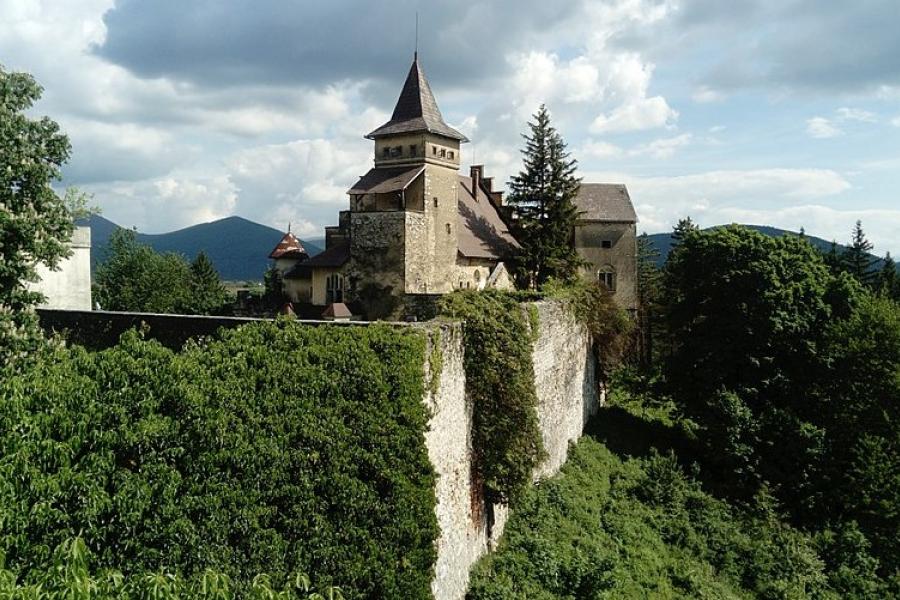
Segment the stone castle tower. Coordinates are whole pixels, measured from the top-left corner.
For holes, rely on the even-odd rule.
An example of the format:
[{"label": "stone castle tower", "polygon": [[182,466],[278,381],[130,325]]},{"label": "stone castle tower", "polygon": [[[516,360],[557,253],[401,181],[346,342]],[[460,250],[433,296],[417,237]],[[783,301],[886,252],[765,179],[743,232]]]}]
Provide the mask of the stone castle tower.
[{"label": "stone castle tower", "polygon": [[351,249],[354,265],[350,276],[357,294],[364,297],[368,287],[372,292],[401,294],[426,294],[445,293],[453,290],[458,246],[458,211],[460,144],[467,141],[466,137],[445,123],[417,57],[415,57],[390,120],[365,137],[374,141],[374,167],[350,189]]}]

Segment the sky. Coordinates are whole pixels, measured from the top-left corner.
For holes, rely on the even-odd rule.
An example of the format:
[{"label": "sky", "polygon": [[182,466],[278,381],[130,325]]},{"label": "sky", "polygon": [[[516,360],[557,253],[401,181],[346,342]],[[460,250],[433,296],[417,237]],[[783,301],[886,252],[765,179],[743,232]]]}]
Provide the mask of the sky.
[{"label": "sky", "polygon": [[32,112],[56,119],[71,138],[73,152],[61,182],[91,193],[107,219],[154,234],[234,215],[315,238],[349,205],[345,191],[372,166],[373,144],[362,137],[388,119],[411,63],[419,12],[418,54],[446,121],[473,140],[462,148],[464,169],[475,161],[501,184],[521,168],[521,135],[540,104],[545,102],[585,181],[627,183],[639,216],[639,230],[660,233],[688,214],[703,227],[733,222],[770,225],[846,242],[858,218],[877,252],[900,255],[900,4],[897,0],[611,0],[385,1],[331,0],[327,3],[293,0],[0,0],[0,66],[33,74],[46,92]]}]

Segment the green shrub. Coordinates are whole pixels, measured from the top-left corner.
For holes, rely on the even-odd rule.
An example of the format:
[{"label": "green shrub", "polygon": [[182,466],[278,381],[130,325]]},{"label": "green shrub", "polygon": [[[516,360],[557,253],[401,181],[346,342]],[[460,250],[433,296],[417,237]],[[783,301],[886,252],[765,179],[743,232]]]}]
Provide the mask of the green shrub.
[{"label": "green shrub", "polygon": [[536,409],[537,401],[532,363],[532,325],[537,325],[514,296],[495,290],[477,291],[458,291],[441,298],[439,307],[442,317],[464,320],[465,367],[467,388],[473,402],[473,447],[477,470],[484,483],[486,501],[491,502],[513,502],[531,482],[533,471],[545,454]]},{"label": "green shrub", "polygon": [[244,586],[256,573],[268,573],[279,588],[294,571],[311,573],[320,587],[339,581],[348,597],[429,598],[437,533],[433,472],[423,440],[429,417],[423,403],[425,334],[387,326],[310,328],[281,322],[249,325],[175,353],[129,332],[116,347],[93,354],[78,348],[48,352],[33,371],[0,380],[0,552],[25,583],[35,583],[53,561],[52,549],[72,537],[83,536],[98,569],[115,568],[129,574],[164,569],[191,578],[211,567]]},{"label": "green shrub", "polygon": [[[761,497],[750,511],[738,510],[704,492],[697,482],[685,475],[672,455],[653,454],[647,458],[620,460],[593,437],[584,437],[572,450],[561,474],[526,492],[510,518],[497,552],[482,559],[473,570],[468,597],[473,600],[520,598],[524,599],[619,598],[661,597],[668,598],[826,598],[879,596],[843,596],[831,585],[828,572],[811,537],[782,523],[768,497]],[[887,597],[888,590],[874,577],[869,588]],[[860,574],[851,568],[842,576],[849,579]],[[872,575],[871,564],[861,572]]]}]

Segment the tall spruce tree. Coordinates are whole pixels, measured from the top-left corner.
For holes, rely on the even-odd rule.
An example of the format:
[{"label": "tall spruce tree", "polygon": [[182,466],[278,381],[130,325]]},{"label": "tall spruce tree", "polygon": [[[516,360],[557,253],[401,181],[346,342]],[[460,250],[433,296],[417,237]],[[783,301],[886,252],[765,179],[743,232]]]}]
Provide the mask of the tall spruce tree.
[{"label": "tall spruce tree", "polygon": [[699,226],[693,222],[690,216],[688,216],[678,220],[674,227],[671,236],[671,243],[672,249],[683,241],[683,240],[690,232],[699,231]]},{"label": "tall spruce tree", "polygon": [[842,257],[845,269],[860,282],[866,285],[872,286],[876,276],[875,264],[877,260],[871,253],[873,245],[866,237],[862,227],[861,221],[857,220],[853,231],[851,243],[845,250]]},{"label": "tall spruce tree", "polygon": [[900,275],[898,277],[897,266],[889,251],[884,258],[881,269],[878,273],[876,284],[876,288],[880,293],[889,298],[900,300]]},{"label": "tall spruce tree", "polygon": [[510,193],[508,201],[513,210],[513,228],[522,247],[518,255],[516,268],[520,281],[529,287],[536,288],[552,278],[566,280],[576,277],[578,267],[583,264],[572,243],[572,236],[578,213],[574,203],[581,181],[575,174],[577,161],[572,159],[561,136],[550,122],[550,115],[545,105],[541,106],[529,124],[530,134],[523,134],[526,146],[522,149],[524,169],[509,181]]},{"label": "tall spruce tree", "polygon": [[221,309],[226,302],[227,294],[222,284],[218,273],[206,253],[201,250],[191,264],[191,278],[190,283],[192,312],[198,314],[211,314]]},{"label": "tall spruce tree", "polygon": [[833,240],[828,251],[823,254],[824,261],[833,275],[837,275],[845,270],[845,268],[841,254],[838,251],[838,247],[837,242]]}]

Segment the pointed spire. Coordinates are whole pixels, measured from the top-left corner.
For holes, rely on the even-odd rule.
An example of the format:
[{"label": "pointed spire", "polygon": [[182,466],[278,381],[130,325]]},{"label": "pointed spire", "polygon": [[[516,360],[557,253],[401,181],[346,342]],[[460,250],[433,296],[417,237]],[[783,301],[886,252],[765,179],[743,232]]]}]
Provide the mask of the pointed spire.
[{"label": "pointed spire", "polygon": [[392,115],[391,120],[367,135],[366,138],[373,139],[398,134],[421,132],[428,132],[465,142],[469,141],[465,136],[445,123],[436,102],[427,79],[419,63],[416,51],[413,62]]}]

